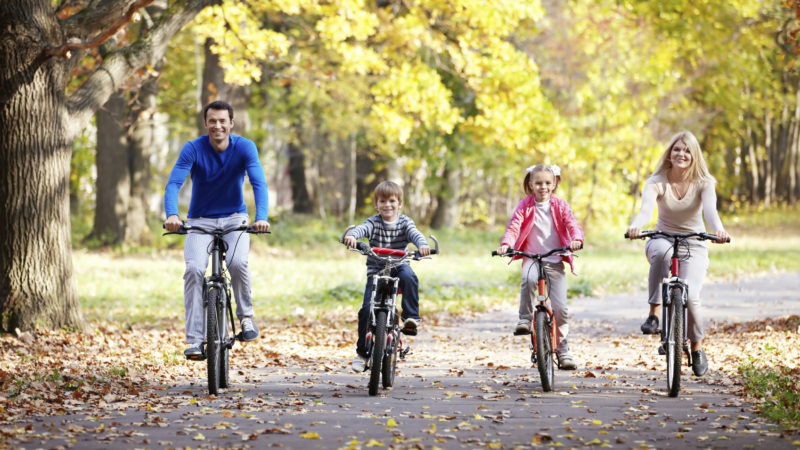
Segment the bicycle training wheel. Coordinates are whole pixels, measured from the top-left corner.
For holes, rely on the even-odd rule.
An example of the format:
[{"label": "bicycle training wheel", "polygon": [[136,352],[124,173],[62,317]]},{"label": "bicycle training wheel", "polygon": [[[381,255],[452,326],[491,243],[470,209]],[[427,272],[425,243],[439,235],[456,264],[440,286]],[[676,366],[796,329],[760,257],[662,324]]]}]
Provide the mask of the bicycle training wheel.
[{"label": "bicycle training wheel", "polygon": [[217,288],[212,288],[208,290],[207,306],[206,311],[207,326],[206,330],[207,342],[206,348],[207,356],[208,389],[210,394],[216,395],[220,386],[220,378],[221,344],[219,337],[220,333],[219,326],[217,305],[219,300],[220,292]]},{"label": "bicycle training wheel", "polygon": [[553,350],[551,337],[552,335],[551,325],[548,319],[547,314],[543,311],[537,311],[535,315],[534,326],[536,338],[536,345],[537,367],[540,374],[542,386],[542,390],[546,392],[552,391],[553,387],[554,371]]},{"label": "bicycle training wheel", "polygon": [[218,314],[218,327],[220,338],[220,346],[219,377],[219,388],[228,388],[230,384],[229,373],[229,361],[230,349],[228,346],[230,339],[229,326],[228,322],[230,319],[228,311],[230,306],[230,303],[226,293],[224,301],[219,303]]},{"label": "bicycle training wheel", "polygon": [[382,369],[387,334],[386,321],[386,311],[375,311],[376,327],[375,332],[373,337],[374,341],[371,358],[371,369],[370,378],[368,386],[369,395],[373,396],[377,394],[379,387]]},{"label": "bicycle training wheel", "polygon": [[398,356],[398,348],[399,334],[395,326],[391,332],[392,338],[390,346],[386,351],[382,364],[382,383],[384,388],[388,388],[392,386],[394,381]]},{"label": "bicycle training wheel", "polygon": [[682,291],[680,288],[673,288],[670,292],[671,303],[667,311],[669,318],[669,327],[667,333],[666,353],[667,363],[667,381],[668,393],[670,397],[676,397],[680,390],[681,366],[683,348],[684,322],[684,306],[681,299]]}]

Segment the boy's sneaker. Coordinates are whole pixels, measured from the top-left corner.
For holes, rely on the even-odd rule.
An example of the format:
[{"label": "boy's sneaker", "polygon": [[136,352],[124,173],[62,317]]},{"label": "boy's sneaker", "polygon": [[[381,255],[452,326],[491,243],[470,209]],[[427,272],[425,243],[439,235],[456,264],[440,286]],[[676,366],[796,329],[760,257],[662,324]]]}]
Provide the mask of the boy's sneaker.
[{"label": "boy's sneaker", "polygon": [[353,359],[352,364],[352,370],[356,372],[361,372],[365,371],[366,367],[367,358],[360,355],[358,355]]},{"label": "boy's sneaker", "polygon": [[259,335],[259,331],[252,318],[246,317],[241,320],[242,338],[245,342],[251,341],[256,339]]},{"label": "boy's sneaker", "polygon": [[561,354],[557,352],[558,366],[560,370],[574,370],[578,367],[575,362],[571,356],[567,353]]},{"label": "boy's sneaker", "polygon": [[200,342],[195,344],[191,344],[184,352],[185,357],[188,359],[194,359],[198,358],[202,356],[202,348]]},{"label": "boy's sneaker", "polygon": [[531,330],[531,322],[528,320],[522,320],[522,319],[517,322],[514,333],[515,335],[519,335],[530,334]]},{"label": "boy's sneaker", "polygon": [[405,319],[403,325],[403,329],[409,331],[416,331],[421,321],[420,319],[417,319],[409,317],[409,318]]},{"label": "boy's sneaker", "polygon": [[653,315],[649,315],[645,322],[641,326],[640,328],[643,334],[648,335],[657,334],[659,325],[659,320],[657,316]]}]

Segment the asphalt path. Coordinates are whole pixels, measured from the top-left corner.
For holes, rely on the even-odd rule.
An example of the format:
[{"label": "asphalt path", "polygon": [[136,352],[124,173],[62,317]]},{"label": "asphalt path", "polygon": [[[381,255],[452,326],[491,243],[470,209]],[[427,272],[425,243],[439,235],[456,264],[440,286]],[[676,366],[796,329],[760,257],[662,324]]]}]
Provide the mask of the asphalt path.
[{"label": "asphalt path", "polygon": [[[800,437],[781,437],[779,429],[754,415],[749,405],[736,396],[736,386],[712,363],[706,377],[693,377],[688,367],[683,370],[683,388],[678,398],[667,397],[663,357],[656,355],[656,338],[640,336],[637,329],[646,314],[645,294],[633,294],[571,300],[571,348],[580,368],[575,371],[556,371],[554,392],[542,392],[537,370],[531,366],[527,339],[510,335],[515,322],[514,299],[510,299],[508,310],[455,321],[447,317],[426,321],[420,335],[406,340],[413,352],[400,362],[395,386],[374,397],[367,396],[367,375],[350,372],[348,352],[333,353],[328,361],[309,361],[298,356],[296,364],[281,369],[253,368],[233,370],[233,386],[215,398],[206,396],[203,380],[180,381],[159,391],[164,401],[136,409],[115,406],[87,415],[40,417],[18,426],[30,429],[5,445],[12,448],[360,448],[383,447],[406,448],[508,448],[608,446],[618,448],[798,448],[792,442]],[[703,293],[706,316],[714,321],[728,322],[794,314],[800,312],[800,273],[790,273],[748,278],[728,283],[707,284]]]}]

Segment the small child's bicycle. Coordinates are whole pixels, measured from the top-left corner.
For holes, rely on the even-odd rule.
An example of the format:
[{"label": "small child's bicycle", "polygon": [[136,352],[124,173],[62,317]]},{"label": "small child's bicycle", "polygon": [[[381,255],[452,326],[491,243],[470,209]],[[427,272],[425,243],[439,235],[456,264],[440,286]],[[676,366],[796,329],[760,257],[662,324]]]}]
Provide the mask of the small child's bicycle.
[{"label": "small child's bicycle", "polygon": [[517,255],[529,258],[535,261],[538,268],[538,294],[536,299],[532,331],[520,333],[515,332],[514,335],[530,335],[531,362],[537,366],[541,378],[542,390],[546,392],[552,391],[554,386],[554,362],[556,346],[552,344],[556,341],[556,329],[553,325],[553,312],[549,302],[549,284],[542,261],[546,257],[556,254],[560,256],[566,256],[572,253],[569,245],[551,250],[542,254],[532,254],[510,249],[504,254],[498,254],[497,251],[492,251],[492,256],[503,256],[512,257]]},{"label": "small child's bicycle", "polygon": [[[720,240],[716,235],[704,232],[695,233],[677,234],[651,230],[640,231],[640,239],[662,236],[672,240],[672,253],[669,277],[664,278],[662,284],[662,315],[664,325],[660,331],[662,343],[659,348],[659,354],[666,355],[667,365],[667,389],[670,397],[676,397],[680,391],[680,387],[682,351],[686,353],[688,366],[692,366],[692,357],[687,344],[687,332],[686,328],[687,318],[688,286],[684,280],[679,277],[679,247],[691,238],[716,241]],[[624,238],[629,238],[627,231]],[[730,243],[730,237],[725,241]]]},{"label": "small child's bicycle", "polygon": [[220,388],[228,388],[230,383],[229,372],[229,356],[230,350],[236,340],[244,341],[241,332],[237,334],[231,304],[231,294],[230,283],[225,266],[227,245],[223,238],[227,234],[238,231],[245,231],[252,234],[266,234],[270,231],[257,231],[250,227],[242,226],[229,229],[208,229],[182,224],[178,232],[167,232],[162,235],[176,234],[187,235],[189,230],[213,236],[213,240],[210,248],[211,268],[211,275],[205,278],[203,285],[203,302],[206,318],[206,340],[201,346],[202,354],[187,358],[194,360],[207,360],[207,368],[208,388],[210,394],[216,395]]},{"label": "small child's bicycle", "polygon": [[[396,306],[397,293],[403,294],[398,289],[399,278],[391,276],[391,270],[410,260],[416,261],[430,258],[420,256],[418,252],[369,246],[363,242],[357,242],[356,247],[353,251],[376,258],[385,265],[380,271],[370,276],[372,280],[369,309],[369,321],[365,339],[367,359],[365,370],[370,370],[368,390],[370,396],[377,395],[381,380],[384,388],[390,388],[394,383],[397,359],[403,359],[410,351],[410,347],[403,348],[401,334],[416,335],[416,330],[405,330],[400,328],[398,312]],[[432,235],[430,237],[435,245],[430,254],[439,254],[438,240]],[[355,227],[350,225],[339,240],[342,244],[347,233]]]}]

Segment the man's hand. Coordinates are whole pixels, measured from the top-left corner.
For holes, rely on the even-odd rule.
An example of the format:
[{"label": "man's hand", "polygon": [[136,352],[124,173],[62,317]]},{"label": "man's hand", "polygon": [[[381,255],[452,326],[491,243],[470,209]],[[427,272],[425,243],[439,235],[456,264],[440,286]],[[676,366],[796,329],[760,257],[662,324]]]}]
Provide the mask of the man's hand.
[{"label": "man's hand", "polygon": [[428,256],[430,255],[431,251],[430,247],[428,246],[422,246],[418,248],[419,252],[419,255],[423,257]]},{"label": "man's hand", "polygon": [[176,232],[181,228],[182,222],[178,215],[170,215],[164,223],[165,229],[170,232]]},{"label": "man's hand", "polygon": [[349,235],[344,237],[344,239],[343,243],[349,248],[355,248],[357,244],[357,240],[352,236]]},{"label": "man's hand", "polygon": [[252,223],[251,227],[256,231],[263,232],[269,231],[270,229],[270,225],[267,221],[263,220],[258,220],[253,223]]}]

